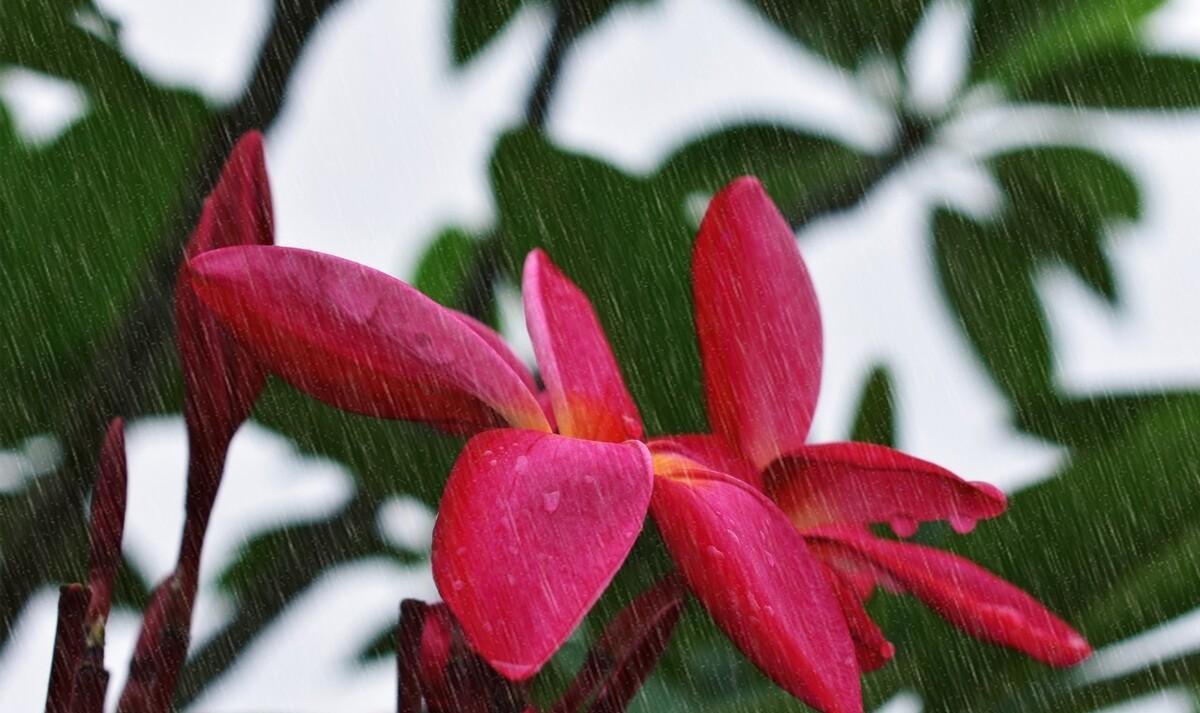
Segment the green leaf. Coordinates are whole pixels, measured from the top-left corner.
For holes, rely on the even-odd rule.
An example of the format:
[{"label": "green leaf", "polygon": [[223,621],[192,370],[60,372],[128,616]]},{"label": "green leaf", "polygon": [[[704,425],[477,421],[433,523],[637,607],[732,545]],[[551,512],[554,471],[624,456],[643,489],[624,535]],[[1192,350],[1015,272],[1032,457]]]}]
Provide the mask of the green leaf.
[{"label": "green leaf", "polygon": [[1021,87],[1034,83],[1040,77],[1056,68],[1109,49],[1135,46],[1142,20],[1163,4],[1163,0],[1126,0],[1120,3],[1109,0],[977,0],[974,4],[974,23],[975,43],[971,76],[976,80],[998,81],[1021,94]]},{"label": "green leaf", "polygon": [[831,2],[827,0],[796,0],[789,2],[774,0],[746,0],[750,5],[791,37],[843,67],[855,68],[864,57],[872,55],[899,57],[928,4],[928,0],[859,0],[855,2]]},{"label": "green leaf", "polygon": [[17,207],[0,222],[0,261],[7,275],[0,296],[0,332],[11,346],[0,351],[0,382],[7,384],[0,398],[0,411],[8,415],[0,427],[0,444],[56,427],[60,405],[44,395],[61,392],[86,374],[94,346],[126,308],[134,280],[155,250],[179,200],[178,189],[191,163],[210,114],[195,96],[158,90],[135,103],[131,101],[111,111],[98,107],[51,145],[40,148],[0,142],[0,190],[5,204]]},{"label": "green leaf", "polygon": [[1031,396],[1053,392],[1050,348],[1045,321],[1030,273],[1030,262],[1022,241],[1027,237],[1006,223],[981,225],[962,215],[939,209],[932,221],[933,246],[938,273],[942,288],[962,327],[987,369],[1003,392],[1015,403],[1021,403]]},{"label": "green leaf", "polygon": [[1145,110],[1195,109],[1200,106],[1200,61],[1190,57],[1145,54],[1132,48],[1118,47],[1104,53],[1082,57],[1017,87],[1016,98],[1027,101],[1062,104],[1098,109]]},{"label": "green leaf", "polygon": [[513,17],[522,4],[523,0],[455,0],[451,11],[452,21],[451,31],[453,60],[456,65],[464,64],[474,57]]},{"label": "green leaf", "polygon": [[1166,392],[1139,394],[1103,394],[1085,397],[1071,397],[1059,396],[1045,401],[1039,409],[1018,410],[1016,426],[1027,432],[1075,448],[1097,448],[1125,434],[1150,412],[1162,407],[1189,402],[1195,395],[1184,392]]},{"label": "green leaf", "polygon": [[[865,156],[836,141],[779,126],[754,124],[728,128],[697,139],[677,151],[660,167],[655,186],[675,194],[709,196],[738,175],[755,175],[761,180],[786,216],[808,215],[815,207],[823,206],[830,194],[851,192],[860,195],[865,193],[877,177],[881,162],[877,158]],[[692,227],[699,227],[698,219],[692,222]]]},{"label": "green leaf", "polygon": [[[873,162],[833,143],[779,127],[753,126],[727,130],[691,143],[666,161],[661,171],[648,177],[633,177],[599,160],[556,148],[537,132],[522,130],[503,136],[492,158],[491,175],[499,211],[502,264],[515,277],[528,250],[541,246],[591,298],[613,346],[625,378],[651,433],[677,433],[704,430],[706,423],[692,313],[690,267],[697,198],[705,199],[741,173],[764,175],[768,191],[786,210],[829,188],[830,175],[856,182]],[[668,346],[672,357],[662,358]]]},{"label": "green leaf", "polygon": [[941,285],[965,332],[992,377],[1014,405],[1022,422],[1042,424],[1044,430],[1053,430],[1044,413],[1057,410],[1060,399],[1053,378],[1053,362],[1045,317],[1034,283],[1036,271],[1048,264],[1064,264],[1098,294],[1114,304],[1119,293],[1103,243],[1107,225],[1114,219],[1135,220],[1140,214],[1139,188],[1125,170],[1106,156],[1075,147],[1039,147],[1014,150],[988,160],[1007,196],[1007,205],[998,219],[982,224],[960,215],[939,211],[932,220],[933,246]]},{"label": "green leaf", "polygon": [[[444,230],[433,239],[420,261],[412,285],[442,305],[461,310],[466,306],[464,302],[473,280],[481,278],[476,272],[488,244],[463,230],[451,227]],[[488,291],[485,318],[485,322],[494,327],[498,324],[498,315],[493,291]]]},{"label": "green leaf", "polygon": [[851,441],[872,443],[892,447],[896,446],[895,400],[891,379],[886,369],[880,366],[871,371],[864,386],[857,411],[857,416],[851,434]]},{"label": "green leaf", "polygon": [[1022,244],[1028,247],[1031,260],[1050,259],[1060,261],[1072,269],[1086,284],[1111,303],[1116,301],[1117,289],[1111,267],[1103,250],[1104,230],[1112,218],[1135,220],[1140,217],[1140,193],[1137,185],[1125,169],[1106,156],[1076,147],[1055,146],[1019,149],[992,157],[988,162],[1008,196],[1014,214],[1010,220],[1027,229]]}]

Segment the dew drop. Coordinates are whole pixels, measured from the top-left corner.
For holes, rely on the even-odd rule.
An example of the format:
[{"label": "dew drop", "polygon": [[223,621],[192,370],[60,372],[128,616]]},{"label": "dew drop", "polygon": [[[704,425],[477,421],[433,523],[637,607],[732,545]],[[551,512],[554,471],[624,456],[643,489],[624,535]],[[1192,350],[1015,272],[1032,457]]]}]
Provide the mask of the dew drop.
[{"label": "dew drop", "polygon": [[489,460],[489,465],[492,466],[497,466],[498,464],[498,460],[494,459],[490,459],[492,460]]},{"label": "dew drop", "polygon": [[553,513],[558,509],[561,498],[561,493],[556,490],[554,491],[550,491],[543,494],[543,507],[547,513]]},{"label": "dew drop", "polygon": [[529,460],[527,456],[521,455],[516,460],[514,465],[515,471],[519,473],[525,471],[528,467]]},{"label": "dew drop", "polygon": [[455,552],[457,556],[461,557],[465,555],[467,551],[467,547],[458,547]]},{"label": "dew drop", "polygon": [[713,545],[709,545],[706,549],[707,553],[711,556],[716,559],[724,559],[725,555],[720,549]]},{"label": "dew drop", "polygon": [[880,646],[879,652],[884,660],[890,660],[894,657],[896,649],[893,643],[889,641],[884,641]]},{"label": "dew drop", "polygon": [[628,433],[637,433],[641,431],[639,419],[629,414],[624,414],[622,418],[623,423]]},{"label": "dew drop", "polygon": [[949,521],[952,528],[957,534],[966,534],[972,531],[976,525],[976,519],[956,513],[950,516]]},{"label": "dew drop", "polygon": [[919,524],[917,520],[909,516],[903,515],[896,515],[891,518],[889,522],[891,528],[898,537],[907,538],[914,536],[918,530]]},{"label": "dew drop", "polygon": [[417,351],[421,353],[426,359],[435,364],[446,364],[452,362],[455,358],[452,352],[440,347],[429,334],[420,333],[414,336],[414,343]]},{"label": "dew drop", "polygon": [[465,587],[465,581],[457,579],[452,582],[452,587],[455,592],[462,591]]}]

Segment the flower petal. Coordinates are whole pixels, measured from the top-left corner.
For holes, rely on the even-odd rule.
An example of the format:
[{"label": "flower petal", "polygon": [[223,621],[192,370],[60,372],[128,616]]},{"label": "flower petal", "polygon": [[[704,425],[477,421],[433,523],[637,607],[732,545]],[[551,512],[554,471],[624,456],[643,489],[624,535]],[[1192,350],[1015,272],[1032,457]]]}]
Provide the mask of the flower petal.
[{"label": "flower petal", "polygon": [[760,493],[731,476],[695,467],[682,459],[658,456],[655,461],[657,475],[651,508],[668,550],[688,581],[691,588],[725,633],[758,667],[784,689],[816,708],[833,713],[862,711],[859,671],[846,622],[820,563],[812,557],[801,535],[778,508]]},{"label": "flower petal", "polygon": [[252,130],[241,137],[229,155],[217,184],[205,202],[199,224],[186,249],[186,257],[190,258],[213,249],[241,245],[272,245],[274,236],[274,226],[271,194],[264,153],[262,134]]},{"label": "flower petal", "polygon": [[821,373],[822,331],[816,294],[789,227],[757,180],[745,176],[728,185],[712,199],[697,237],[692,258],[697,328],[704,368],[708,413],[712,430],[738,449],[758,470],[766,467],[776,456],[804,445],[817,400]]},{"label": "flower petal", "polygon": [[761,473],[735,452],[720,438],[707,434],[685,434],[656,439],[649,442],[652,453],[676,454],[697,462],[709,469],[737,477],[760,491],[764,487]]},{"label": "flower petal", "polygon": [[[177,339],[185,385],[185,412],[193,456],[210,466],[206,470],[219,472],[229,440],[249,414],[266,381],[266,372],[249,354],[230,338],[195,296],[186,263],[180,269],[177,280],[175,300]],[[205,202],[199,223],[186,248],[186,259],[191,259],[210,250],[239,245],[271,245],[275,239],[271,194],[264,156],[261,133],[251,132],[243,136],[231,152],[216,186]],[[206,488],[215,492],[215,483],[204,483]]]},{"label": "flower petal", "polygon": [[649,504],[653,478],[649,453],[641,443],[609,444],[523,430],[504,429],[485,432],[472,438],[455,464],[440,505],[433,546],[433,573],[440,592],[459,620],[473,647],[500,672],[514,681],[532,676],[562,644],[611,580],[638,536]]},{"label": "flower petal", "polygon": [[766,492],[800,528],[836,523],[891,523],[898,535],[907,537],[914,534],[917,521],[948,520],[958,532],[970,531],[977,520],[996,517],[1006,508],[1006,497],[998,489],[985,483],[965,481],[944,468],[884,446],[864,443],[845,442],[808,446],[791,451],[771,465],[764,476]]},{"label": "flower petal", "polygon": [[858,583],[846,578],[834,567],[826,565],[825,570],[846,621],[853,642],[858,663],[863,672],[871,672],[881,668],[894,657],[895,647],[885,636],[866,611],[863,605],[864,598],[858,588]]},{"label": "flower petal", "polygon": [[340,408],[369,415],[428,422],[453,432],[470,432],[506,424],[548,432],[549,427],[536,398],[513,368],[467,322],[405,283],[368,267],[317,252],[279,247],[242,247],[211,251],[189,262],[196,293],[223,324],[270,369],[306,393]]},{"label": "flower petal", "polygon": [[1017,649],[1042,662],[1061,667],[1077,664],[1091,654],[1090,646],[1076,631],[1045,608],[1027,593],[967,560],[929,547],[880,539],[867,535],[835,528],[826,528],[805,535],[826,556],[854,556],[881,570],[891,579],[919,598],[955,626],[978,638]]},{"label": "flower petal", "polygon": [[511,349],[500,334],[484,323],[465,313],[454,310],[450,310],[479,336],[508,364],[530,391],[535,394],[539,393],[540,389],[529,368]]},{"label": "flower petal", "polygon": [[523,292],[527,325],[560,433],[585,439],[614,442],[642,438],[643,428],[638,411],[627,389],[602,327],[587,296],[554,265],[542,250],[534,250],[526,258],[523,275]]}]

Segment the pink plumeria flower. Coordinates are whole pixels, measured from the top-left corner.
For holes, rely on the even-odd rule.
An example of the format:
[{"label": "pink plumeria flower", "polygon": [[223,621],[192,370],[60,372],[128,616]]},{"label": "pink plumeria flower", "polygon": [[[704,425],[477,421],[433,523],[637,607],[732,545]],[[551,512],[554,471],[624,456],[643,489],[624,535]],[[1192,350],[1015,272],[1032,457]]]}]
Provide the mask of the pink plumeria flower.
[{"label": "pink plumeria flower", "polygon": [[[656,460],[685,475],[700,468],[730,474],[765,496],[785,514],[804,541],[805,559],[824,571],[853,638],[859,665],[865,670],[879,668],[895,651],[861,606],[878,583],[914,594],[953,624],[976,637],[1014,648],[1053,666],[1071,666],[1091,654],[1086,640],[1027,594],[967,560],[927,547],[874,537],[866,525],[886,522],[901,537],[914,535],[919,521],[948,520],[957,532],[969,532],[978,520],[997,516],[1006,508],[1005,496],[989,484],[966,482],[943,468],[886,447],[863,443],[805,444],[819,390],[823,335],[815,291],[786,222],[755,179],[742,177],[725,188],[711,201],[693,251],[693,282],[698,336],[703,360],[708,417],[714,434],[674,437],[650,442]],[[694,556],[706,529],[665,529],[663,533],[669,548],[708,610],[719,611],[731,594],[710,559]],[[738,617],[738,607],[726,602],[730,615],[716,620],[744,648],[763,635]],[[713,523],[711,547],[720,547],[719,523]],[[782,675],[756,661],[782,685]],[[665,507],[659,489],[653,508]]]},{"label": "pink plumeria flower", "polygon": [[[214,251],[190,261],[192,284],[202,301],[255,357],[299,389],[343,409],[376,416],[420,421],[471,437],[450,474],[434,534],[433,567],[440,591],[475,650],[503,675],[518,681],[533,675],[554,654],[616,574],[650,511],[690,587],[739,649],[783,688],[817,708],[836,713],[862,710],[856,643],[869,620],[842,580],[857,593],[876,568],[838,575],[846,555],[825,550],[868,551],[861,526],[886,509],[885,521],[951,516],[961,524],[1002,511],[1003,496],[911,458],[901,462],[914,471],[892,483],[890,466],[871,467],[870,453],[905,458],[887,449],[851,448],[847,467],[830,470],[840,460],[804,446],[819,381],[821,338],[815,295],[785,223],[756,182],[743,178],[715,198],[697,243],[695,273],[698,315],[715,436],[685,436],[643,444],[643,426],[590,301],[540,250],[530,254],[524,269],[525,314],[548,396],[495,333],[470,318],[438,305],[400,280],[328,255],[286,248],[245,247]],[[1032,620],[1026,605],[1012,619]],[[853,522],[853,533],[834,527]]]}]

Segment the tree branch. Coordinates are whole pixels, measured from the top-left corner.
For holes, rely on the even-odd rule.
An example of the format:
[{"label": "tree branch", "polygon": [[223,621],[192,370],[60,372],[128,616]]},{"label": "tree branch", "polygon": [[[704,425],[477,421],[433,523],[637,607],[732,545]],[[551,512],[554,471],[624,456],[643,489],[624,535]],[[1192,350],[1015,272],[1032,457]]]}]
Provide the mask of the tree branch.
[{"label": "tree branch", "polygon": [[577,8],[578,2],[574,0],[561,0],[556,3],[554,23],[551,36],[545,49],[537,76],[527,101],[525,118],[528,126],[539,129],[544,128],[553,94],[557,86],[563,63],[581,28],[581,11]]},{"label": "tree branch", "polygon": [[[584,11],[580,9],[578,0],[559,0],[555,5],[554,25],[539,66],[538,72],[526,103],[525,121],[528,126],[540,130],[544,128],[565,59],[579,33],[586,23]],[[462,288],[458,302],[464,312],[482,321],[486,321],[493,298],[494,283],[502,268],[498,232],[494,231],[485,238]]]},{"label": "tree branch", "polygon": [[898,135],[895,145],[889,153],[881,157],[861,175],[854,180],[833,187],[829,190],[807,199],[787,213],[787,217],[792,230],[797,230],[815,220],[832,213],[847,210],[857,205],[875,185],[927,145],[934,127],[928,123],[902,114],[899,119]]}]

